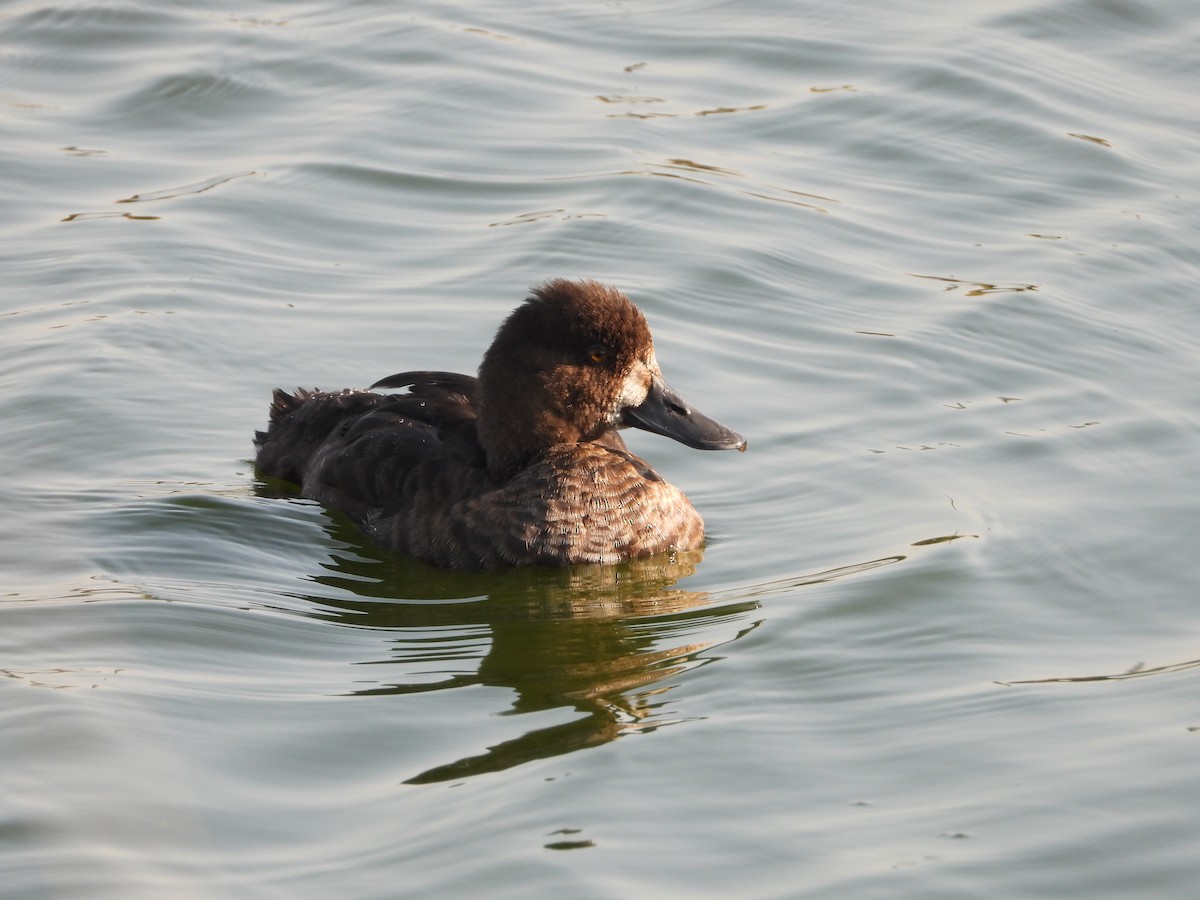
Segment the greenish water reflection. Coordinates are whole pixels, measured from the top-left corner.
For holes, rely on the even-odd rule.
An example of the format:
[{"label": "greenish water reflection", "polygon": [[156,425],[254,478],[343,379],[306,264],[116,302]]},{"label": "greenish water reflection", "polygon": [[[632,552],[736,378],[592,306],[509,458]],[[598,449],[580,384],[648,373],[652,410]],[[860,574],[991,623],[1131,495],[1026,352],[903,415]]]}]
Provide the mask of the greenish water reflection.
[{"label": "greenish water reflection", "polygon": [[[389,655],[376,663],[425,662],[424,671],[440,659],[459,669],[485,639],[488,644],[473,674],[456,673],[432,682],[427,679],[402,680],[354,692],[359,695],[410,694],[481,685],[511,689],[516,695],[510,715],[566,708],[582,715],[569,722],[538,728],[475,754],[441,764],[406,779],[411,784],[438,782],[490,772],[607,743],[627,733],[648,731],[683,720],[671,717],[664,697],[670,677],[716,658],[706,652],[757,627],[758,621],[738,622],[759,607],[756,601],[741,599],[714,605],[711,594],[672,587],[681,578],[692,573],[702,552],[662,556],[611,567],[586,566],[562,570],[522,569],[493,573],[447,572],[404,558],[390,556],[358,543],[351,554],[337,558],[318,582],[353,594],[348,598],[312,597],[324,611],[318,615],[341,624],[398,632],[388,645]],[[714,636],[714,624],[737,622],[734,638]],[[471,634],[472,648],[463,651],[464,629]]]}]

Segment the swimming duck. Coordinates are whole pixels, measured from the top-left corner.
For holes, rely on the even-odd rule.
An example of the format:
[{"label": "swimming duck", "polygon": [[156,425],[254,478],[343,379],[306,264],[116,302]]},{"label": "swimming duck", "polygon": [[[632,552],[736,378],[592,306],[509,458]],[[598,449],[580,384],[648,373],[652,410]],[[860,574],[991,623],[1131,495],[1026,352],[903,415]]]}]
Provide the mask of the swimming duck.
[{"label": "swimming duck", "polygon": [[[645,317],[621,291],[597,282],[556,279],[539,286],[501,325],[480,366],[478,377],[435,371],[402,372],[382,379],[366,390],[274,392],[268,430],[255,433],[259,471],[300,484],[303,495],[343,512],[380,543],[438,566],[467,569],[520,565],[609,564],[667,551],[697,549],[705,539],[702,519],[682,491],[660,478],[646,462],[628,451],[617,430],[629,426],[664,435],[696,449],[746,449],[744,438],[695,410],[663,381]],[[406,389],[405,393],[379,393],[377,389]]]}]

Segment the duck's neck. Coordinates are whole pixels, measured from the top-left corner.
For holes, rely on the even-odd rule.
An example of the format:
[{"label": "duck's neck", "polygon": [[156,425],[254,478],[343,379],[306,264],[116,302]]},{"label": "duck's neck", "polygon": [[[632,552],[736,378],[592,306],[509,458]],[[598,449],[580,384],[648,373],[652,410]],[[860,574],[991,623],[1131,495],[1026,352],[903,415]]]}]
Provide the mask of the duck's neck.
[{"label": "duck's neck", "polygon": [[478,373],[479,392],[476,403],[478,437],[486,458],[488,470],[494,478],[506,481],[552,446],[585,440],[589,437],[579,432],[577,411],[571,408],[572,400],[562,389],[551,353],[540,348],[520,346],[510,327],[514,312],[485,354]]},{"label": "duck's neck", "polygon": [[[481,405],[477,428],[479,439],[484,452],[490,474],[498,480],[508,480],[553,446],[578,442],[584,438],[567,420],[550,410],[539,410],[532,416],[510,415],[506,413],[511,407],[501,402],[489,407],[485,399]],[[489,410],[496,411],[496,415],[489,415]]]}]

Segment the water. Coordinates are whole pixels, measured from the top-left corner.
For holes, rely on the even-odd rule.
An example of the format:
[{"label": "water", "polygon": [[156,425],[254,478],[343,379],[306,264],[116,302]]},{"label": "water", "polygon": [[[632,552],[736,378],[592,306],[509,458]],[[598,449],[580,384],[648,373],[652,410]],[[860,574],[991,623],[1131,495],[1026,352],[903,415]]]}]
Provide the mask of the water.
[{"label": "water", "polygon": [[[1,877],[7,897],[270,896],[1186,896],[1196,884],[1196,616],[1197,354],[1198,31],[1192,4],[1056,0],[1048,4],[616,4],[299,4],[255,10],[134,0],[93,4],[11,4],[0,10],[0,249],[7,278],[0,313],[4,480],[0,487]],[[623,287],[647,312],[667,379],[700,408],[749,437],[748,454],[701,454],[647,434],[629,440],[704,513],[712,537],[702,559],[574,572],[445,573],[382,553],[322,510],[254,477],[250,440],[275,386],[350,387],[408,367],[472,371],[497,324],[531,284],[554,275],[595,277]]]}]

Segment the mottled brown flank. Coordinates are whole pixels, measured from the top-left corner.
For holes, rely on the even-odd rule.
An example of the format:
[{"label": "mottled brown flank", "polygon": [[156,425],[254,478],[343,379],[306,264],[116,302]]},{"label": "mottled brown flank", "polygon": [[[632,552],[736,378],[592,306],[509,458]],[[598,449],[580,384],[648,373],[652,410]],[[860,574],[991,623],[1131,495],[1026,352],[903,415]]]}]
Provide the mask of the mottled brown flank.
[{"label": "mottled brown flank", "polygon": [[[437,565],[466,569],[531,564],[613,563],[672,550],[693,550],[704,542],[703,522],[684,494],[627,451],[618,433],[607,422],[624,377],[637,359],[647,360],[652,352],[651,334],[640,312],[621,293],[593,282],[553,281],[541,287],[503,323],[480,368],[480,378],[437,372],[402,373],[385,380],[389,387],[409,386],[409,393],[388,394],[360,391],[275,393],[268,431],[257,433],[258,467],[265,473],[300,483],[304,495],[343,512],[385,545]],[[601,364],[588,356],[596,345],[608,354]]]},{"label": "mottled brown flank", "polygon": [[370,516],[367,529],[388,545],[437,565],[465,568],[538,564],[613,563],[675,549],[688,551],[702,545],[704,532],[701,518],[681,491],[656,477],[646,478],[647,465],[633,455],[587,443],[554,446],[509,481],[496,485],[480,470],[467,480],[442,467],[421,465],[413,472],[406,493],[412,500],[400,514]]}]

